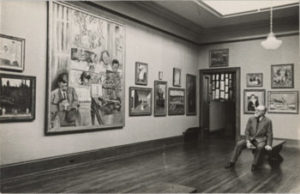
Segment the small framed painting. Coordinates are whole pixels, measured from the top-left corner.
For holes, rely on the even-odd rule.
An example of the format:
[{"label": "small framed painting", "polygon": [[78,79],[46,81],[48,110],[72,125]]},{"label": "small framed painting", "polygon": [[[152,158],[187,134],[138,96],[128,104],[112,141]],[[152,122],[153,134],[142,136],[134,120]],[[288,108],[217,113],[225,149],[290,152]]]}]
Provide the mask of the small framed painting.
[{"label": "small framed painting", "polygon": [[268,112],[271,113],[294,114],[298,114],[299,110],[299,91],[268,91]]},{"label": "small framed painting", "polygon": [[161,80],[163,80],[163,72],[161,71],[159,71],[158,75],[158,79]]},{"label": "small framed painting", "polygon": [[14,71],[24,71],[25,47],[25,40],[26,39],[9,36],[2,34],[0,34],[0,69]]},{"label": "small framed painting", "polygon": [[154,81],[154,116],[166,116],[167,110],[167,82],[165,81]]},{"label": "small framed painting", "polygon": [[152,89],[150,88],[134,87],[130,87],[129,90],[130,97],[129,98],[129,116],[142,116],[151,115],[152,111]]},{"label": "small framed painting", "polygon": [[173,86],[181,87],[181,69],[177,68],[173,68]]},{"label": "small framed painting", "polygon": [[213,49],[215,50],[210,50],[210,67],[223,67],[228,66],[229,56],[229,49]]},{"label": "small framed painting", "polygon": [[244,114],[252,114],[254,113],[257,106],[261,105],[265,105],[265,90],[263,89],[259,89],[255,90],[244,90]]},{"label": "small framed painting", "polygon": [[196,77],[195,75],[187,74],[186,77],[186,91],[187,95],[186,106],[186,114],[189,115],[196,115]]},{"label": "small framed painting", "polygon": [[262,87],[263,85],[263,73],[247,73],[246,78],[247,87]]},{"label": "small framed painting", "polygon": [[271,65],[271,87],[274,88],[293,88],[294,86],[294,64],[280,64],[278,65]]},{"label": "small framed painting", "polygon": [[31,76],[10,75],[8,74],[0,74],[0,92],[1,96],[0,105],[0,122],[14,122],[31,121],[35,119],[35,104],[36,82],[36,78]]},{"label": "small framed painting", "polygon": [[168,107],[168,115],[184,115],[185,113],[185,89],[177,88],[169,88],[169,92]]},{"label": "small framed painting", "polygon": [[135,84],[140,85],[147,85],[148,81],[148,64],[140,62],[136,62],[135,71]]}]

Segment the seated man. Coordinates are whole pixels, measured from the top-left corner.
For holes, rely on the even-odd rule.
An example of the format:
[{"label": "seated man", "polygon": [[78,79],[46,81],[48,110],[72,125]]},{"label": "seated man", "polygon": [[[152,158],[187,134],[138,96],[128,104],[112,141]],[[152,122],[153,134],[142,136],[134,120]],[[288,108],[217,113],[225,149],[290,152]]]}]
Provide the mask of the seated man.
[{"label": "seated man", "polygon": [[246,147],[249,149],[255,149],[254,158],[251,170],[253,171],[257,169],[257,165],[262,152],[264,148],[268,151],[272,150],[272,142],[273,138],[272,127],[272,122],[269,118],[265,117],[266,110],[265,106],[259,105],[261,106],[256,107],[255,114],[253,117],[250,117],[247,123],[245,133],[245,139],[241,140],[237,143],[235,147],[230,161],[225,167],[226,168],[233,168],[240,154]]}]

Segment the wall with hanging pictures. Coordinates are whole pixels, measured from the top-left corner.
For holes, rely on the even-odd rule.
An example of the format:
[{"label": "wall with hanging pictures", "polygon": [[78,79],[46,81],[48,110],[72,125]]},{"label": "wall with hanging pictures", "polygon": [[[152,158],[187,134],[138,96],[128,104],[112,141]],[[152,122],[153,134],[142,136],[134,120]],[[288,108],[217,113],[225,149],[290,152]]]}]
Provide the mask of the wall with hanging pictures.
[{"label": "wall with hanging pictures", "polygon": [[181,69],[181,88],[186,88],[186,73],[195,75],[198,62],[198,48],[194,45],[143,26],[115,16],[109,13],[102,12],[95,8],[85,7],[94,13],[103,13],[104,16],[112,19],[125,25],[126,30],[125,85],[125,127],[121,129],[104,130],[82,133],[72,133],[61,135],[56,135],[44,136],[45,122],[46,84],[47,41],[47,6],[46,2],[31,1],[5,1],[1,3],[2,7],[1,18],[2,20],[0,33],[18,37],[24,38],[26,42],[25,55],[25,67],[23,72],[18,72],[0,71],[1,73],[36,76],[36,115],[35,120],[25,123],[21,122],[15,123],[1,123],[1,138],[0,136],[1,165],[9,164],[67,154],[144,141],[182,135],[182,132],[188,128],[198,126],[198,116],[194,115],[188,116],[182,115],[154,117],[152,112],[151,116],[129,116],[128,103],[129,105],[129,87],[136,86],[135,81],[135,63],[138,62],[148,63],[148,81],[147,85],[138,85],[142,87],[152,88],[153,93],[154,80],[158,80],[158,72],[163,71],[163,81],[168,81],[168,87],[173,87],[173,67]]},{"label": "wall with hanging pictures", "polygon": [[[283,42],[281,46],[278,50],[272,51],[264,50],[260,45],[261,40],[253,40],[229,43],[216,44],[205,46],[201,46],[199,50],[199,69],[209,68],[209,52],[214,49],[229,49],[229,67],[241,67],[241,134],[244,134],[246,123],[251,114],[244,114],[244,90],[265,90],[265,99],[267,102],[268,91],[300,91],[300,76],[296,76],[300,74],[299,40],[299,35],[291,35],[293,36],[279,37]],[[300,114],[268,113],[267,114],[273,121],[274,137],[278,138],[295,139],[300,140],[300,127],[299,122],[300,118]],[[271,64],[294,64],[294,88],[271,88]],[[246,80],[249,73],[262,73],[262,85],[257,83],[258,87],[251,87],[251,84],[247,86]]]}]

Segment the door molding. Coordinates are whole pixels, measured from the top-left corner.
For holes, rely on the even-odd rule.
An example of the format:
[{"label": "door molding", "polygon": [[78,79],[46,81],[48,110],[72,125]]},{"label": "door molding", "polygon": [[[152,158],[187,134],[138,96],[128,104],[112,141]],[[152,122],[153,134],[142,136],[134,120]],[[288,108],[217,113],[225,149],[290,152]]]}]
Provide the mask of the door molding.
[{"label": "door molding", "polygon": [[234,73],[235,77],[235,139],[236,141],[240,139],[241,125],[240,127],[241,113],[241,88],[240,71],[240,67],[229,67],[227,68],[206,69],[203,69],[199,70],[199,83],[200,89],[199,94],[199,120],[200,134],[200,138],[203,139],[204,138],[203,117],[204,114],[203,103],[204,94],[203,89],[204,88],[203,83],[204,75],[206,74],[219,73]]}]

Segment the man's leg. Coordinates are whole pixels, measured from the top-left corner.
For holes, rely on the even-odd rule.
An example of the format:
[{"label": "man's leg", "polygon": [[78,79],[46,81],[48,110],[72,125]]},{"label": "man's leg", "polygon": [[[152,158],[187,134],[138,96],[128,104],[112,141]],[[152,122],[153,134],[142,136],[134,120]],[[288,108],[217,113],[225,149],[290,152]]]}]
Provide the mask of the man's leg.
[{"label": "man's leg", "polygon": [[[257,147],[254,153],[254,158],[252,163],[252,167],[253,165],[255,169],[256,168],[262,154],[264,150],[265,144],[265,142],[259,142],[261,143],[257,143],[256,147]],[[255,170],[254,168],[253,170]]]},{"label": "man's leg", "polygon": [[229,168],[233,167],[239,156],[241,154],[242,150],[246,148],[246,140],[241,140],[238,142],[237,143],[232,154],[230,161],[230,163],[225,166],[225,168]]}]

